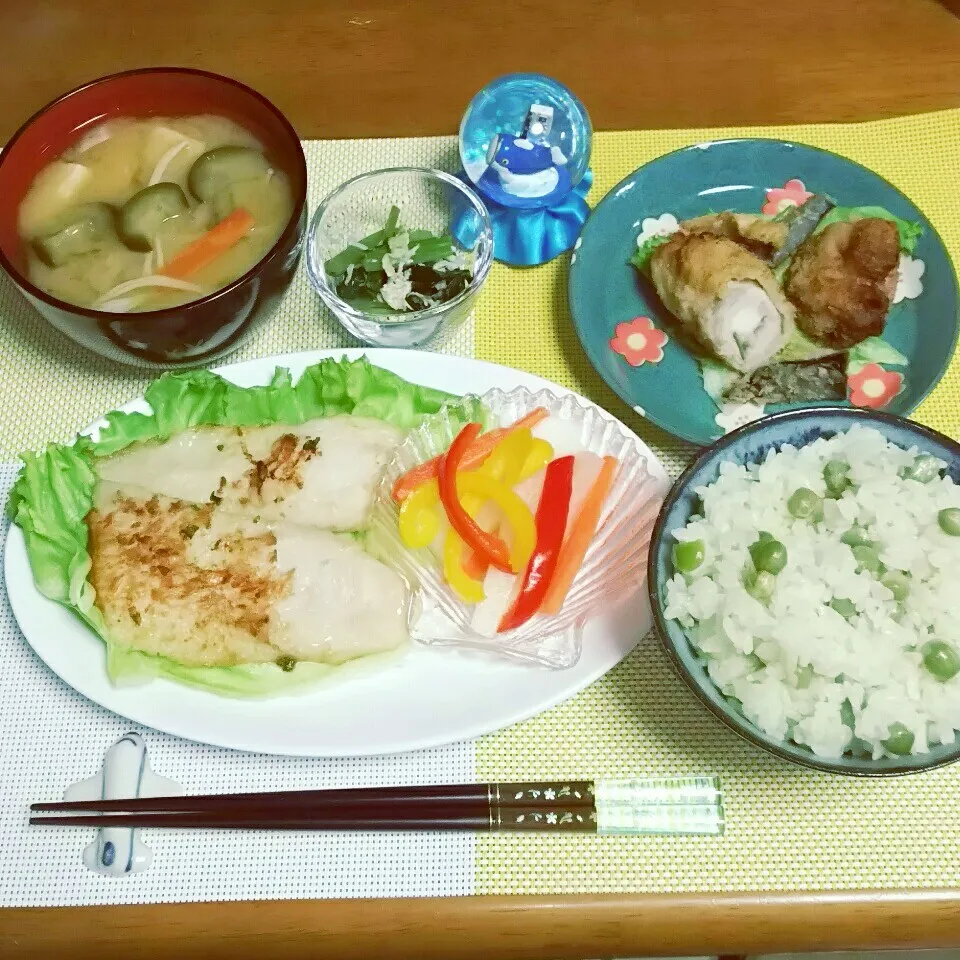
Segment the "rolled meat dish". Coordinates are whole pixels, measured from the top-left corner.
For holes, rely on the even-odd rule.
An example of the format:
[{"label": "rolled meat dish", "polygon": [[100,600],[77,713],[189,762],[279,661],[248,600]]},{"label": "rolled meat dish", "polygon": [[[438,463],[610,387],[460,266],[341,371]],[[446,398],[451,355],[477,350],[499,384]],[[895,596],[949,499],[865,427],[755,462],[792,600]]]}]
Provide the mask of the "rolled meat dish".
[{"label": "rolled meat dish", "polygon": [[750,252],[767,261],[786,241],[788,234],[788,226],[785,222],[773,220],[760,215],[724,211],[719,213],[712,213],[684,221],[680,226],[686,233],[707,233],[733,240]]},{"label": "rolled meat dish", "polygon": [[[770,267],[741,243],[712,232],[690,232],[684,229],[654,251],[649,264],[650,277],[663,303],[680,322],[684,330],[708,352],[737,371],[749,373],[770,361],[787,342],[794,330],[794,309],[783,294]],[[686,229],[698,221],[683,224]]]}]

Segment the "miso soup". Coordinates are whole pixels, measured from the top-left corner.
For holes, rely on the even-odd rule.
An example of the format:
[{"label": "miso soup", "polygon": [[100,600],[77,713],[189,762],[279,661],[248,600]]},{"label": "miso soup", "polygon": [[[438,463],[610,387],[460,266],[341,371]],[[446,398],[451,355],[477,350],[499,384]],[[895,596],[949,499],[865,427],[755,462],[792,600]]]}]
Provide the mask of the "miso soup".
[{"label": "miso soup", "polygon": [[240,125],[220,116],[202,115],[185,117],[113,118],[89,130],[79,141],[38,173],[20,206],[18,228],[27,250],[28,276],[37,287],[68,303],[111,312],[151,311],[180,305],[218,290],[250,269],[267,254],[291,219],[294,198],[287,175],[270,161],[262,144]]}]

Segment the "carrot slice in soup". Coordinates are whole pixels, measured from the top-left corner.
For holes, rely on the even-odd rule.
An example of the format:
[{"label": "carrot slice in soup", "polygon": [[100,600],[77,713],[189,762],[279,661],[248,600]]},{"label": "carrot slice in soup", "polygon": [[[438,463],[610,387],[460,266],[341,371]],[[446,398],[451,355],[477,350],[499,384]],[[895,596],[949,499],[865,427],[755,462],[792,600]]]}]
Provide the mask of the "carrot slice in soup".
[{"label": "carrot slice in soup", "polygon": [[242,239],[254,225],[255,219],[246,209],[238,208],[204,234],[184,248],[165,265],[159,272],[166,276],[183,279],[196,273],[213,262]]}]

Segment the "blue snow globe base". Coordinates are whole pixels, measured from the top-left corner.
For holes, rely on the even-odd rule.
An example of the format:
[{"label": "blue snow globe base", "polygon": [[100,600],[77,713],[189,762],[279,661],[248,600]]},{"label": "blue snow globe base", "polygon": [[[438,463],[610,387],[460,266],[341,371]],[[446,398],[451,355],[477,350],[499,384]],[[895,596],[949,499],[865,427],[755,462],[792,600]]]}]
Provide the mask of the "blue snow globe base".
[{"label": "blue snow globe base", "polygon": [[[516,265],[534,265],[546,262],[573,247],[589,212],[585,199],[593,178],[588,169],[592,130],[584,105],[566,87],[549,77],[531,73],[516,73],[497,78],[473,98],[461,122],[459,141],[463,180],[479,192],[489,211],[494,228],[494,255],[497,260]],[[452,232],[463,242],[455,219]]]},{"label": "blue snow globe base", "polygon": [[[554,206],[533,208],[512,208],[494,202],[484,195],[483,199],[493,226],[495,259],[515,266],[532,266],[546,263],[573,247],[590,212],[585,198],[592,184],[592,172],[588,169],[575,188]],[[463,219],[455,216],[451,229],[456,240],[466,248],[474,228],[465,210]],[[462,171],[459,175],[468,185],[475,186]]]}]

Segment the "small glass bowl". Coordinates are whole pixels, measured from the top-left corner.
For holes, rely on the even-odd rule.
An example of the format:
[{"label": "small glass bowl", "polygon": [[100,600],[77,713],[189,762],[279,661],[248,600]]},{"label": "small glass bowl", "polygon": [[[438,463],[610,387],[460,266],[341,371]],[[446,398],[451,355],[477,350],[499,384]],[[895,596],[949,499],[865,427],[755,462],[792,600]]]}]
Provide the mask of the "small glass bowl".
[{"label": "small glass bowl", "polygon": [[[341,185],[320,204],[309,226],[307,240],[307,270],[310,281],[328,309],[348,332],[366,344],[384,347],[414,347],[439,344],[467,319],[493,262],[493,233],[489,215],[476,192],[452,175],[438,170],[410,167],[398,167],[362,174]],[[384,227],[392,206],[398,206],[402,224],[411,229],[426,229],[436,234],[449,233],[456,237],[455,247],[474,253],[474,274],[467,288],[451,301],[407,314],[387,315],[374,314],[359,310],[338,296],[323,264],[351,244]]]}]

